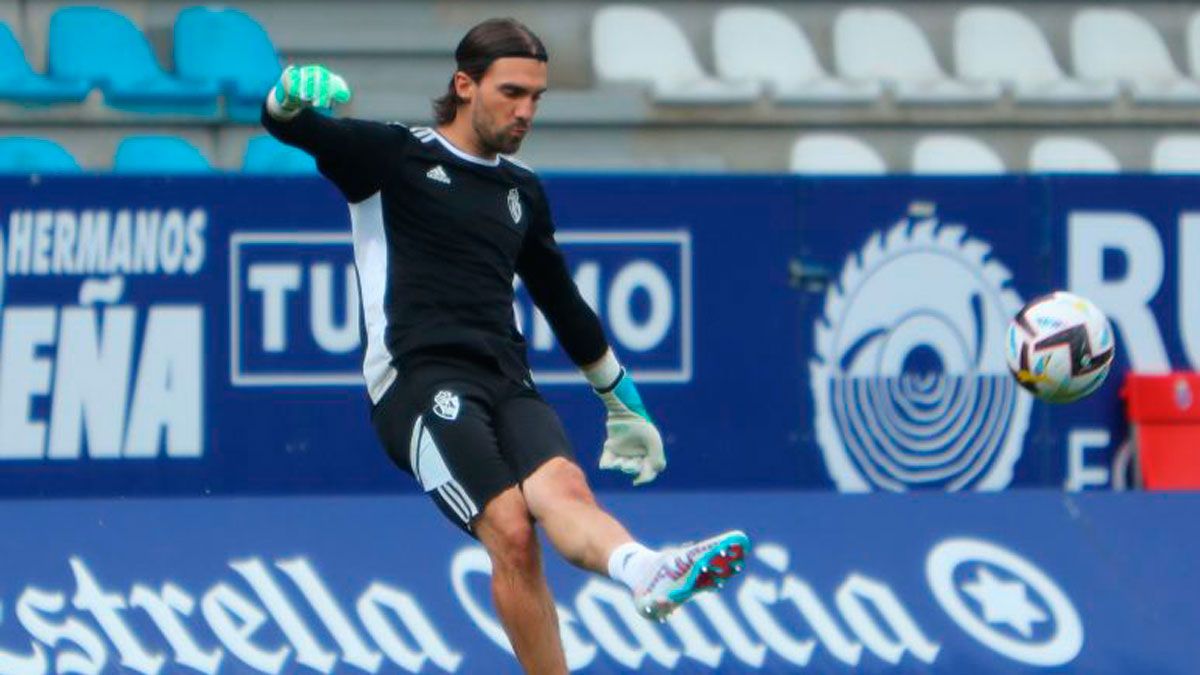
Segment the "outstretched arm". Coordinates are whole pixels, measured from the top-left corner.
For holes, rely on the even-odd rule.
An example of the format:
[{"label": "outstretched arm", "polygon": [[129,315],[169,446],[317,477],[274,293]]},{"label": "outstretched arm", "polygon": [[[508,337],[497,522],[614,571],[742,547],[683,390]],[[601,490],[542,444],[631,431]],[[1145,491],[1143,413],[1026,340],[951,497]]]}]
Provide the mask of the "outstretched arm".
[{"label": "outstretched arm", "polygon": [[388,154],[397,141],[399,130],[391,125],[357,119],[338,119],[317,111],[349,102],[352,94],[346,82],[338,75],[319,65],[293,65],[285,69],[265,100],[261,116],[262,125],[279,141],[303,150],[315,158],[321,173],[331,180],[351,203],[362,201],[380,189],[387,164]]}]

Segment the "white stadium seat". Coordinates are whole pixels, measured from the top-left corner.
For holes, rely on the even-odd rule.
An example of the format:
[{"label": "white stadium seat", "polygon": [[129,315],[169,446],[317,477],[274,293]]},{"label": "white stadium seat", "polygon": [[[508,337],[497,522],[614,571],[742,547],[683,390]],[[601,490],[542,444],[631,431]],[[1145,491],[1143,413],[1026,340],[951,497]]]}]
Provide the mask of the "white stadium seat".
[{"label": "white stadium seat", "polygon": [[1031,149],[1029,161],[1029,171],[1035,173],[1118,173],[1121,169],[1118,161],[1109,150],[1097,142],[1088,138],[1067,136],[1050,136],[1039,139]]},{"label": "white stadium seat", "polygon": [[1127,83],[1135,101],[1148,104],[1200,103],[1200,84],[1184,77],[1176,67],[1160,34],[1142,17],[1124,9],[1084,9],[1074,17],[1071,27],[1071,48],[1075,71],[1081,78],[1095,80],[1114,80]]},{"label": "white stadium seat", "polygon": [[857,137],[841,134],[810,134],[801,137],[794,143],[791,154],[790,167],[791,172],[808,175],[883,175],[887,170],[883,159],[872,147]]},{"label": "white stadium seat", "polygon": [[840,12],[834,23],[834,46],[837,71],[841,77],[857,80],[880,80],[890,85],[898,101],[908,103],[937,104],[991,103],[1000,99],[1001,87],[997,82],[963,82],[950,79],[936,61],[931,47],[918,26],[899,12],[886,8],[852,8]]},{"label": "white stadium seat", "polygon": [[1067,78],[1057,62],[1045,37],[1037,25],[1025,15],[1008,7],[988,6],[974,6],[961,11],[955,20],[954,43],[957,73],[962,79],[982,81],[999,81],[1011,87],[1014,99],[1020,103],[1043,104],[1110,104],[1119,95],[1119,88],[1114,81],[1087,82]]},{"label": "white stadium seat", "polygon": [[682,29],[659,10],[637,5],[611,5],[598,10],[592,22],[592,54],[595,71],[600,80],[612,83],[634,83],[650,85],[656,101],[664,103],[697,104],[730,104],[751,102],[761,96],[762,86],[753,82],[728,82],[714,78],[704,73]]},{"label": "white stadium seat", "polygon": [[1158,173],[1200,173],[1200,135],[1168,135],[1159,139],[1153,147],[1151,162],[1151,171]]},{"label": "white stadium seat", "polygon": [[831,78],[819,62],[807,36],[798,25],[778,10],[762,7],[736,6],[720,10],[714,21],[714,56],[717,73],[725,79],[758,81],[766,83],[776,100],[788,103],[841,104],[872,103],[882,96],[882,88],[878,82],[852,82]]},{"label": "white stadium seat", "polygon": [[1002,159],[986,144],[976,138],[960,135],[936,134],[921,138],[914,146],[912,157],[912,170],[914,174],[940,174],[944,175],[959,174],[983,175],[1002,174],[1007,171]]},{"label": "white stadium seat", "polygon": [[1189,65],[1190,73],[1193,78],[1200,78],[1200,11],[1192,14],[1187,27],[1187,44]]}]

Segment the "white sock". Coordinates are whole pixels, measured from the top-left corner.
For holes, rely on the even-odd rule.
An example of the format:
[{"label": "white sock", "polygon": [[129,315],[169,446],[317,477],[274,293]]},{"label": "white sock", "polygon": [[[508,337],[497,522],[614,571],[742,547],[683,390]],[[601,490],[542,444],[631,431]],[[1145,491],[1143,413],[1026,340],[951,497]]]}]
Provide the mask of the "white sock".
[{"label": "white sock", "polygon": [[608,563],[608,572],[610,578],[623,584],[632,591],[636,591],[654,565],[659,553],[635,541],[631,541],[617,547],[610,556]]}]

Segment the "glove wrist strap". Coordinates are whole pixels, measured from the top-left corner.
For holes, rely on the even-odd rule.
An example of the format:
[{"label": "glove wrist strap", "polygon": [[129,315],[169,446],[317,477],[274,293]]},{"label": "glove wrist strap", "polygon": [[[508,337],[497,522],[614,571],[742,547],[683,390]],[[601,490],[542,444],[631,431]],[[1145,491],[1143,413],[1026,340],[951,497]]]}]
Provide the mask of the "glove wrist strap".
[{"label": "glove wrist strap", "polygon": [[611,349],[608,349],[600,360],[583,369],[584,374],[591,385],[597,392],[602,394],[612,391],[624,376],[624,370]]},{"label": "glove wrist strap", "polygon": [[290,110],[283,107],[277,98],[275,88],[271,88],[273,89],[268,93],[266,102],[268,114],[273,118],[278,120],[285,121],[292,119],[301,112],[302,107],[298,107]]}]

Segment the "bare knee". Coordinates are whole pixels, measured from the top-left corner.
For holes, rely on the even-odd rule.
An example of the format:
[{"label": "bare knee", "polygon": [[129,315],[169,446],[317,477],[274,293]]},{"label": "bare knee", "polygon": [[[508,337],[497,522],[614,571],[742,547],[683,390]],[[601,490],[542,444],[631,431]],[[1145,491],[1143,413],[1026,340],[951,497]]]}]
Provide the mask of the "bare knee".
[{"label": "bare knee", "polygon": [[540,520],[546,515],[553,513],[556,509],[568,504],[595,505],[595,499],[583,471],[577,464],[563,458],[554,458],[544,464],[525,481],[523,488],[530,512]]},{"label": "bare knee", "polygon": [[494,574],[536,574],[540,567],[538,541],[529,511],[519,492],[514,489],[499,497],[488,505],[476,526],[476,533],[487,550],[492,561]]}]

